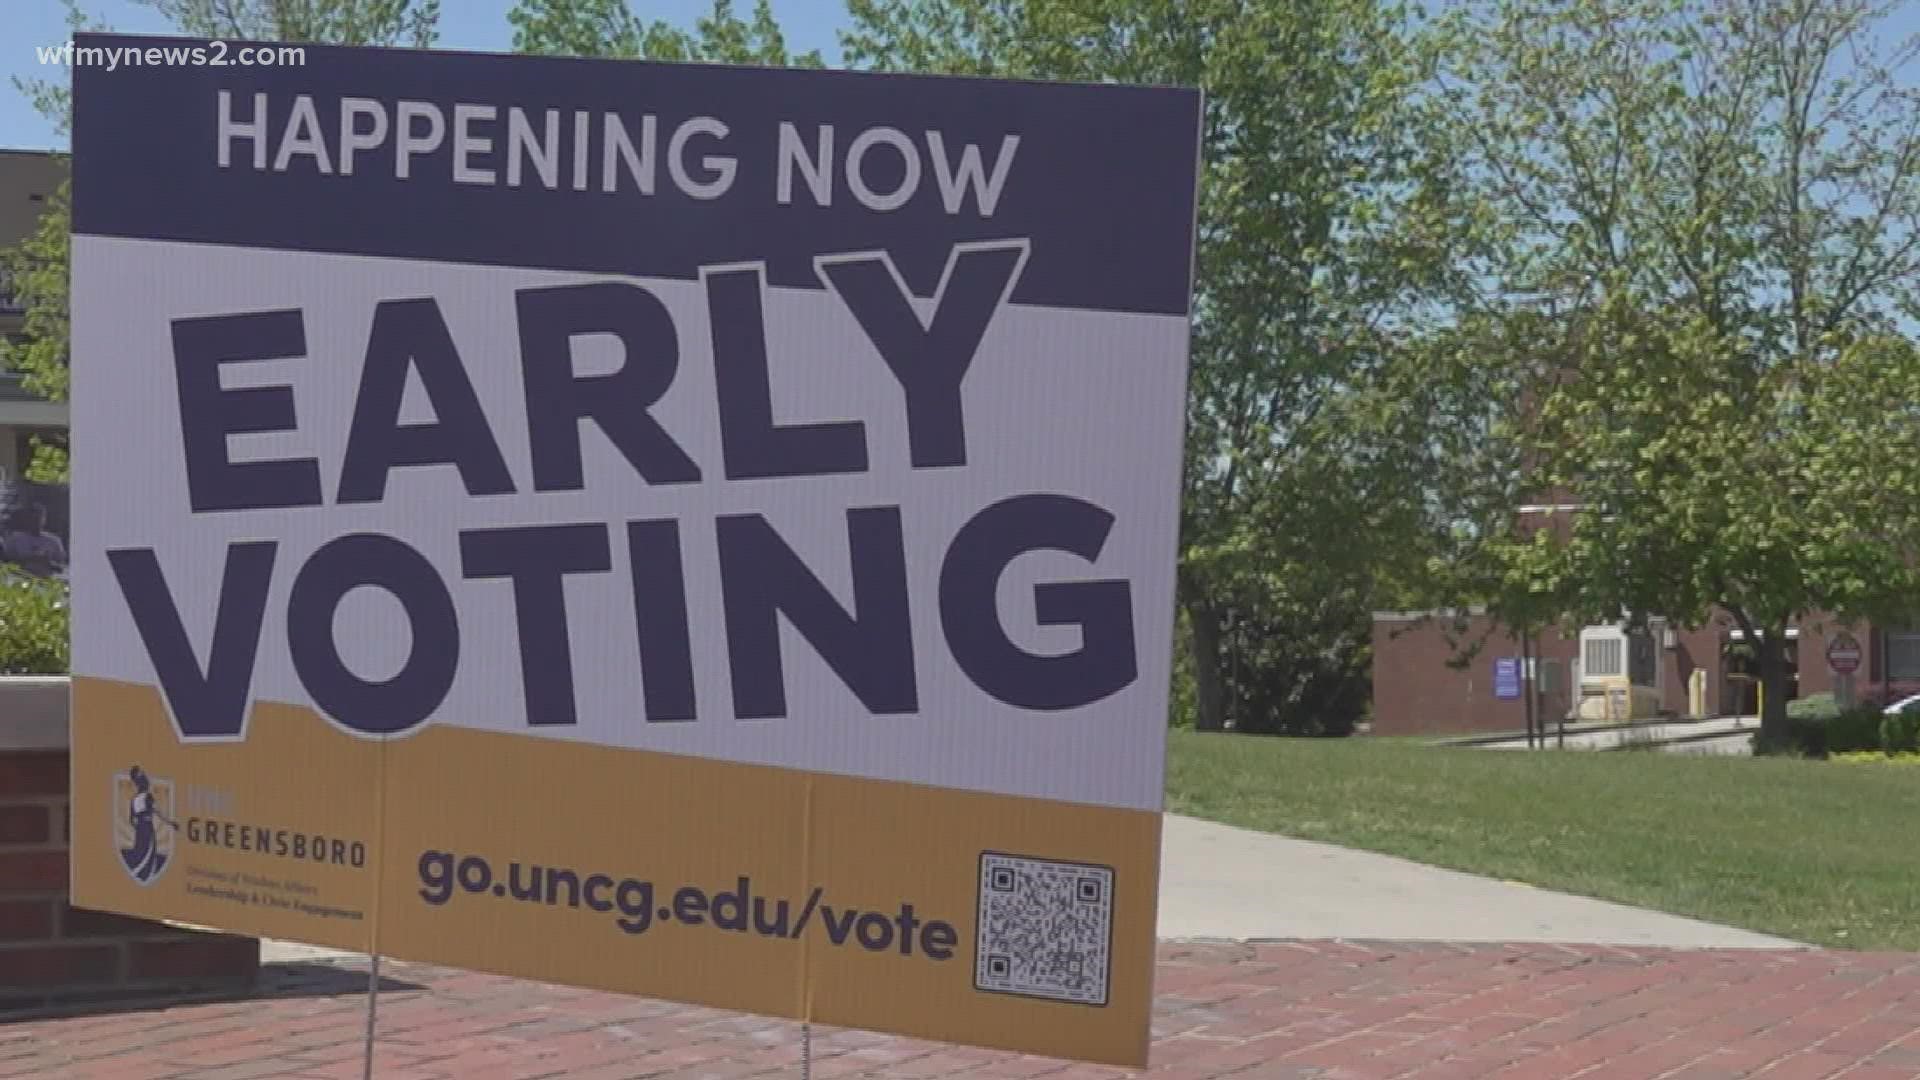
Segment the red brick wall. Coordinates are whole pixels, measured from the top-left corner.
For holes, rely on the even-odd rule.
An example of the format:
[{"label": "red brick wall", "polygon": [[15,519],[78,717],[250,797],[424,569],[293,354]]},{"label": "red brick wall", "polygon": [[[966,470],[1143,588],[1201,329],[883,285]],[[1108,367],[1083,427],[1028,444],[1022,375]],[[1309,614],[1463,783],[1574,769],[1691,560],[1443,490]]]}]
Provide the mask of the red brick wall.
[{"label": "red brick wall", "polygon": [[[1374,731],[1381,734],[1460,734],[1525,730],[1523,702],[1496,700],[1492,695],[1493,658],[1519,655],[1519,645],[1509,632],[1496,629],[1467,671],[1455,670],[1446,663],[1456,652],[1455,642],[1479,640],[1490,625],[1486,617],[1468,617],[1461,632],[1453,620],[1431,619],[1421,622],[1398,618],[1375,619],[1373,644]],[[1719,715],[1725,706],[1721,646],[1724,626],[1714,620],[1696,630],[1675,629],[1674,648],[1658,642],[1660,709],[1680,717],[1688,713],[1688,682],[1696,668],[1705,672],[1706,715]],[[1556,630],[1542,630],[1535,643],[1543,659],[1558,660],[1562,694],[1545,696],[1543,712],[1551,724],[1570,707],[1570,695],[1565,691],[1578,650],[1577,636],[1562,638]],[[1823,642],[1803,646],[1803,658],[1825,657]]]},{"label": "red brick wall", "polygon": [[[1523,732],[1526,727],[1525,702],[1494,697],[1494,662],[1497,657],[1520,657],[1520,643],[1511,631],[1494,626],[1485,616],[1471,616],[1460,622],[1444,618],[1415,621],[1400,618],[1376,619],[1373,628],[1373,732],[1382,735],[1465,734],[1485,732]],[[1553,630],[1540,631],[1536,641],[1541,658],[1558,661],[1562,693],[1542,703],[1548,722],[1556,722],[1568,706],[1564,689],[1570,674],[1569,662],[1577,655],[1577,642],[1564,640]],[[1469,665],[1459,670],[1447,664],[1465,644],[1482,640],[1486,641]]]},{"label": "red brick wall", "polygon": [[1805,696],[1832,691],[1836,680],[1827,663],[1826,652],[1830,642],[1844,630],[1850,632],[1868,655],[1863,656],[1860,668],[1854,675],[1856,690],[1861,689],[1878,665],[1878,658],[1869,647],[1877,641],[1865,623],[1849,626],[1829,617],[1817,616],[1800,623],[1799,655],[1800,695]]},{"label": "red brick wall", "polygon": [[1675,627],[1675,647],[1669,650],[1662,646],[1660,667],[1662,671],[1661,686],[1663,706],[1679,716],[1686,716],[1689,711],[1689,683],[1696,669],[1705,672],[1705,708],[1707,716],[1718,715],[1722,707],[1722,670],[1721,653],[1722,631],[1717,623],[1710,622],[1705,627],[1689,630]]},{"label": "red brick wall", "polygon": [[[1464,631],[1456,631],[1454,620],[1378,618],[1374,627],[1374,731],[1383,734],[1457,734],[1524,730],[1523,703],[1492,698],[1492,658],[1519,654],[1518,644],[1508,632],[1496,631],[1470,668],[1462,672],[1446,665],[1458,641],[1478,640],[1488,630],[1488,620],[1479,616],[1467,618]],[[1674,647],[1659,649],[1661,709],[1683,717],[1688,711],[1688,681],[1695,669],[1705,671],[1706,715],[1725,715],[1741,703],[1731,699],[1720,649],[1731,618],[1718,613],[1703,626],[1694,630],[1676,629]],[[1825,658],[1828,642],[1843,626],[1832,616],[1817,614],[1804,619],[1799,628],[1797,697],[1831,691],[1834,683]],[[1850,628],[1867,652],[1856,678],[1856,691],[1865,697],[1877,689],[1881,666],[1879,630],[1862,622]],[[1563,679],[1570,669],[1565,664],[1577,655],[1577,640],[1562,640],[1556,632],[1543,631],[1538,638],[1542,656],[1560,660]],[[1920,693],[1920,682],[1897,684],[1894,694]],[[1564,701],[1553,701],[1545,710],[1552,721],[1565,706]],[[1744,708],[1753,708],[1750,692]]]},{"label": "red brick wall", "polygon": [[64,1004],[189,989],[250,986],[259,969],[259,942],[255,939],[187,930],[160,923],[74,908],[67,903],[68,859],[68,755],[61,750],[0,750],[0,1013],[60,1007]]}]

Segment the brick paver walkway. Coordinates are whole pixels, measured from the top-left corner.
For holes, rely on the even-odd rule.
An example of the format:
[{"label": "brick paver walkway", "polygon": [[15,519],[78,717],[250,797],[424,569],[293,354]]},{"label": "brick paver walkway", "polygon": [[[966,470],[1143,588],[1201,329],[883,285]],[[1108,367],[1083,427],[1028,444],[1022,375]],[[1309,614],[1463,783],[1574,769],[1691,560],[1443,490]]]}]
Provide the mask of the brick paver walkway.
[{"label": "brick paver walkway", "polygon": [[[1729,1078],[1887,1080],[1920,1078],[1920,956],[1819,952],[1669,951],[1555,947],[1317,943],[1163,944],[1152,1075],[1167,1080],[1408,1078],[1412,1080],[1725,1080]],[[798,1077],[798,1030],[794,1024],[422,966],[393,963],[381,1003],[376,1075],[384,1080],[449,1080]],[[364,1027],[364,970],[311,964],[275,966],[260,998],[0,1025],[0,1077],[52,1077],[61,1080],[251,1080],[265,1077],[358,1079]],[[816,1030],[815,1077],[1095,1079],[1127,1073],[842,1031]]]}]

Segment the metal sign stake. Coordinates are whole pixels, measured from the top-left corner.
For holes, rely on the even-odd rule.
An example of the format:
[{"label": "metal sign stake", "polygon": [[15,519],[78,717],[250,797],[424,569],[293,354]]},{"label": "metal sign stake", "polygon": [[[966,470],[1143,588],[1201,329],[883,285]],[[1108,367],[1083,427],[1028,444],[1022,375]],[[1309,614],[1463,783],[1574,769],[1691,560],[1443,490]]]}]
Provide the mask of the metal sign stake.
[{"label": "metal sign stake", "polygon": [[363,1080],[373,1080],[373,1061],[376,1027],[377,1000],[379,985],[380,957],[378,953],[370,954],[371,961],[367,993],[367,1012],[363,1064]]},{"label": "metal sign stake", "polygon": [[801,1074],[802,1080],[811,1080],[811,1030],[809,1022],[802,1022],[802,1043]]}]

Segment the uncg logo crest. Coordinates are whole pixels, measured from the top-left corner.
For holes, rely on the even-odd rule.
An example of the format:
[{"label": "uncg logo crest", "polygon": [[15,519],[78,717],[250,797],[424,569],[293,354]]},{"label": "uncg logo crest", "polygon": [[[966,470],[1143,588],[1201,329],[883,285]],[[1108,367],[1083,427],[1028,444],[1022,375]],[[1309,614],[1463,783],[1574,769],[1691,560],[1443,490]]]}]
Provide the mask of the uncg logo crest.
[{"label": "uncg logo crest", "polygon": [[138,884],[146,886],[159,879],[173,859],[177,828],[175,818],[175,789],[171,780],[152,777],[137,764],[113,777],[113,800],[114,842],[119,860],[130,877]]}]

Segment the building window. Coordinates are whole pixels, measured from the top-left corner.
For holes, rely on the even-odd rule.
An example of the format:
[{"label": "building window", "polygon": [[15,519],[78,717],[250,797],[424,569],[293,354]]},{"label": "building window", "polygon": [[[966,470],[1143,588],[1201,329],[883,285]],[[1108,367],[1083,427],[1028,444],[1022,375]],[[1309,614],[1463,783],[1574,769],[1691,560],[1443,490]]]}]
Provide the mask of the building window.
[{"label": "building window", "polygon": [[1920,680],[1920,631],[1900,631],[1888,633],[1888,664],[1891,677],[1897,680]]}]

